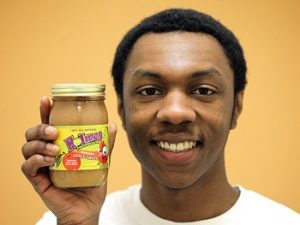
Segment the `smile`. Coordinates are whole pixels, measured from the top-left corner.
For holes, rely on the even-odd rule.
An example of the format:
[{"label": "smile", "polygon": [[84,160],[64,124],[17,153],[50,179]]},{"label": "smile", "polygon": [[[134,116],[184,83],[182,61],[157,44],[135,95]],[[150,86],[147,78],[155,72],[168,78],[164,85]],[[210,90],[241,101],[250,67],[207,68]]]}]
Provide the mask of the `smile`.
[{"label": "smile", "polygon": [[193,148],[197,145],[197,142],[195,141],[186,141],[177,143],[173,143],[164,141],[157,141],[157,146],[162,149],[165,150],[173,152],[180,152],[187,151]]}]

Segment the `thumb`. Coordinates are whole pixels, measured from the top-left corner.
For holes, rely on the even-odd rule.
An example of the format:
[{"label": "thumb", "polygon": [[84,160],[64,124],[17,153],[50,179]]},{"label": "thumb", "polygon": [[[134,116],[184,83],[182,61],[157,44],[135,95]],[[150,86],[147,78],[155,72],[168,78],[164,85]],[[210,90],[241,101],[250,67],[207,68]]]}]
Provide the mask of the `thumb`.
[{"label": "thumb", "polygon": [[43,96],[40,101],[40,114],[41,122],[44,124],[48,124],[49,122],[49,117],[51,108],[51,104],[49,98],[45,96]]}]

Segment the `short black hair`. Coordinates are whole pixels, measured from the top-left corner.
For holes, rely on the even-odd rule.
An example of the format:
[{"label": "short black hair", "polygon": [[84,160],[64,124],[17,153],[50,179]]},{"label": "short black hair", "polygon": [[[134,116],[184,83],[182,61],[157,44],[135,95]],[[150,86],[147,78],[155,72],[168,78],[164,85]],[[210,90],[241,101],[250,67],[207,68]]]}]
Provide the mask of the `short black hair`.
[{"label": "short black hair", "polygon": [[146,18],[130,30],[128,32],[123,38],[117,47],[112,68],[112,73],[115,89],[118,96],[122,101],[123,97],[123,77],[126,67],[128,57],[136,41],[145,34],[150,33],[161,33],[181,31],[200,33],[211,35],[220,43],[228,59],[234,74],[234,92],[235,94],[245,89],[247,81],[246,78],[246,73],[247,69],[245,60],[243,50],[236,37],[231,31],[218,21],[207,14],[191,9],[172,8],[160,12]]}]

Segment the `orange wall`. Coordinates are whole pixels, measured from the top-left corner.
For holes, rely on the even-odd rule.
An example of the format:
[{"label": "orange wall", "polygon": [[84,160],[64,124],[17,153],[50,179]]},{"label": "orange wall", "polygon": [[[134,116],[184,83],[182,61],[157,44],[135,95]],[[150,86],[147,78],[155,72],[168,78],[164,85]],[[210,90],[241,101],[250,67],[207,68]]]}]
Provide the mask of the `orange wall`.
[{"label": "orange wall", "polygon": [[300,120],[300,92],[298,86],[300,79],[300,28],[300,0],[261,1],[219,0],[175,0],[161,1],[129,0],[95,1],[67,0],[18,1],[14,0],[8,1],[0,0],[0,66],[1,86],[0,90],[1,130],[1,184],[0,224],[6,225],[33,224],[46,209],[20,171],[20,167],[23,160],[20,150],[24,140],[24,131],[39,122],[38,106],[41,95],[48,95],[51,83],[68,82],[98,82],[108,84],[107,103],[111,121],[116,122],[120,129],[115,149],[109,181],[109,192],[139,182],[139,166],[132,157],[116,111],[116,100],[110,76],[110,69],[115,48],[124,33],[140,19],[157,11],[170,7],[185,7],[198,9],[211,14],[227,25],[236,33],[244,47],[249,69],[249,84],[245,98],[245,107],[237,129],[232,132],[227,149],[227,163],[229,178],[232,183],[244,185],[283,203],[300,212],[300,140],[299,136]]}]

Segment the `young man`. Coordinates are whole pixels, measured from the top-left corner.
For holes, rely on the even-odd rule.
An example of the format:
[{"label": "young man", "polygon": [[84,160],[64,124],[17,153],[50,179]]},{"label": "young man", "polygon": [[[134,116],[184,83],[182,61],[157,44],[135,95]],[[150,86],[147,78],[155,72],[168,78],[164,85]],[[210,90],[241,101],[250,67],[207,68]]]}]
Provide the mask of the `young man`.
[{"label": "young man", "polygon": [[[50,108],[50,101],[44,97],[41,102],[41,112],[42,124],[27,130],[26,134],[27,142],[23,147],[23,154],[26,160],[22,166],[22,170],[52,213],[46,213],[38,224],[67,224],[138,225],[173,225],[180,224],[193,225],[288,224],[293,225],[300,224],[300,217],[297,213],[254,192],[247,190],[240,186],[231,186],[227,180],[224,159],[224,151],[229,132],[235,127],[243,105],[243,94],[246,83],[246,66],[242,49],[234,35],[221,24],[209,16],[193,10],[169,9],[147,18],[127,33],[121,42],[116,52],[112,73],[118,98],[118,109],[133,153],[142,166],[142,184],[109,195],[104,203],[106,187],[91,188],[79,190],[63,190],[55,188],[49,179],[47,166],[51,165],[58,150],[51,142],[57,135],[55,128],[47,125]],[[109,128],[111,140],[110,147],[115,142],[116,128],[112,123]]]}]

